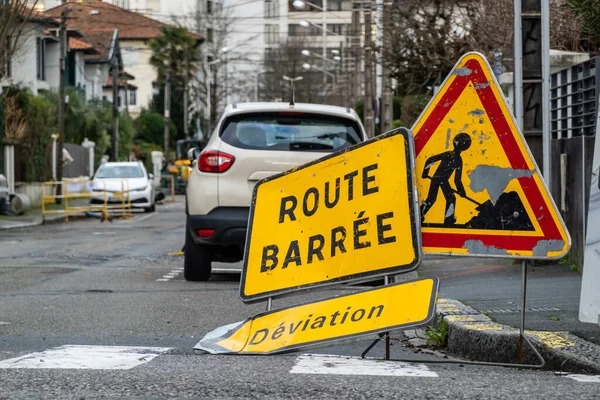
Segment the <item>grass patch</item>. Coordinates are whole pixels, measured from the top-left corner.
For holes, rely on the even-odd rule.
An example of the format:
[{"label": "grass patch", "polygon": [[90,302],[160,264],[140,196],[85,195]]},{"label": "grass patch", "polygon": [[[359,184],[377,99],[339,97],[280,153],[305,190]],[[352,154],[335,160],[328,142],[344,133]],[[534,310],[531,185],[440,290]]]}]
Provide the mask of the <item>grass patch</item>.
[{"label": "grass patch", "polygon": [[439,348],[446,347],[448,342],[448,324],[441,315],[437,320],[435,326],[428,326],[428,327],[425,333],[427,345],[434,348]]},{"label": "grass patch", "polygon": [[554,315],[550,315],[549,318],[553,321],[560,321],[560,318]]}]

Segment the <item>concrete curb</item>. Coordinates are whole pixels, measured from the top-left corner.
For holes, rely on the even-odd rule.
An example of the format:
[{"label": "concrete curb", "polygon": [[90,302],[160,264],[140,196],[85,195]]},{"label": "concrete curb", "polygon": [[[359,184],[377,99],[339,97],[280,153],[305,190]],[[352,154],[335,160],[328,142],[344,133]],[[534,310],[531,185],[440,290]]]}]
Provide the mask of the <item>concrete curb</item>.
[{"label": "concrete curb", "polygon": [[[10,225],[3,225],[0,221],[0,230],[6,230],[23,228],[34,227],[36,226],[62,223],[66,220],[65,216],[61,215],[56,215],[54,216],[50,216],[46,218],[45,223],[40,216],[40,218],[32,221]],[[86,218],[88,217],[77,215],[70,215],[68,220],[73,220]]]},{"label": "concrete curb", "polygon": [[[456,300],[448,299],[439,299],[436,310],[437,322],[441,317],[448,325],[448,352],[454,355],[471,360],[477,361],[511,363],[517,363],[519,329],[496,323],[489,317],[470,307]],[[600,346],[580,338],[567,332],[550,332],[525,330],[527,336],[546,361],[546,368],[554,370],[583,373],[600,373]],[[525,345],[524,359],[527,364],[540,364],[533,352]]]}]

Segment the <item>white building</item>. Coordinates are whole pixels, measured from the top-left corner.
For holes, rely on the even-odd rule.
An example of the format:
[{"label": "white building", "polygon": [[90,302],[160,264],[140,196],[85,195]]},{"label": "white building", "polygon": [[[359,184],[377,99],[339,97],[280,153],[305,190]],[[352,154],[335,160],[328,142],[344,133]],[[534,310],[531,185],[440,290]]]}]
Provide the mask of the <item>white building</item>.
[{"label": "white building", "polygon": [[[273,0],[250,1],[246,0],[105,0],[105,2],[135,11],[162,22],[180,24],[206,37],[202,49],[205,61],[204,70],[209,62],[219,59],[219,63],[212,68],[219,68],[219,80],[223,76],[229,95],[226,102],[254,101],[254,85],[263,68],[263,61],[269,57],[269,52],[283,42],[305,43],[310,53],[305,62],[312,66],[313,71],[324,69],[331,73],[323,78],[331,85],[334,70],[348,71],[348,64],[356,64],[356,60],[349,57],[349,38],[351,31],[353,0],[315,0],[311,1]],[[138,100],[142,106],[151,94],[151,88],[146,88],[144,82],[154,81],[153,70],[142,67],[147,64],[144,41],[135,42],[124,36],[121,26],[120,36],[126,70],[137,78],[132,83],[138,87]],[[60,0],[44,0],[47,5]],[[323,21],[326,26],[325,42],[323,34]],[[200,80],[207,79],[200,73]],[[321,59],[324,54],[329,61]]]}]

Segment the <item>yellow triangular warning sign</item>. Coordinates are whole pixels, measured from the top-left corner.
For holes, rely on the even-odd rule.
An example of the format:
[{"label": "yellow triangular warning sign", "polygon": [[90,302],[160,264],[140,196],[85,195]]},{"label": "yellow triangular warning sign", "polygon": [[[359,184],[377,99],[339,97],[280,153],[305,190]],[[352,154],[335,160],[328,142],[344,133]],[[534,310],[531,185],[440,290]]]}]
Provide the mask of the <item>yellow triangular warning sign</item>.
[{"label": "yellow triangular warning sign", "polygon": [[500,88],[485,57],[478,53],[468,53],[461,58],[413,127],[415,138],[416,172],[421,214],[423,253],[430,253],[487,256],[504,256],[524,258],[558,258],[567,253],[570,247],[570,237],[540,174],[527,145],[507,105]]}]

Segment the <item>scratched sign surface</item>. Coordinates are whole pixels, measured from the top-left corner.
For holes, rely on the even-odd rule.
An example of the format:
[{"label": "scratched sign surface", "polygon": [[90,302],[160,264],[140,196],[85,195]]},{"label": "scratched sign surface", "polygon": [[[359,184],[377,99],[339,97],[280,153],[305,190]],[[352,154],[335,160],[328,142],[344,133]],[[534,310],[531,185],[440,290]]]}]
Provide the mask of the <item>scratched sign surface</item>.
[{"label": "scratched sign surface", "polygon": [[540,174],[527,145],[510,111],[486,59],[479,53],[469,53],[462,57],[414,126],[416,161],[416,176],[421,210],[423,252],[448,254],[532,258],[559,258],[570,249],[570,237]]},{"label": "scratched sign surface", "polygon": [[240,290],[242,301],[250,302],[306,288],[395,273],[407,272],[417,267],[420,253],[418,226],[415,222],[416,196],[412,171],[413,137],[408,130],[402,128],[290,171],[259,182],[254,189]]}]

